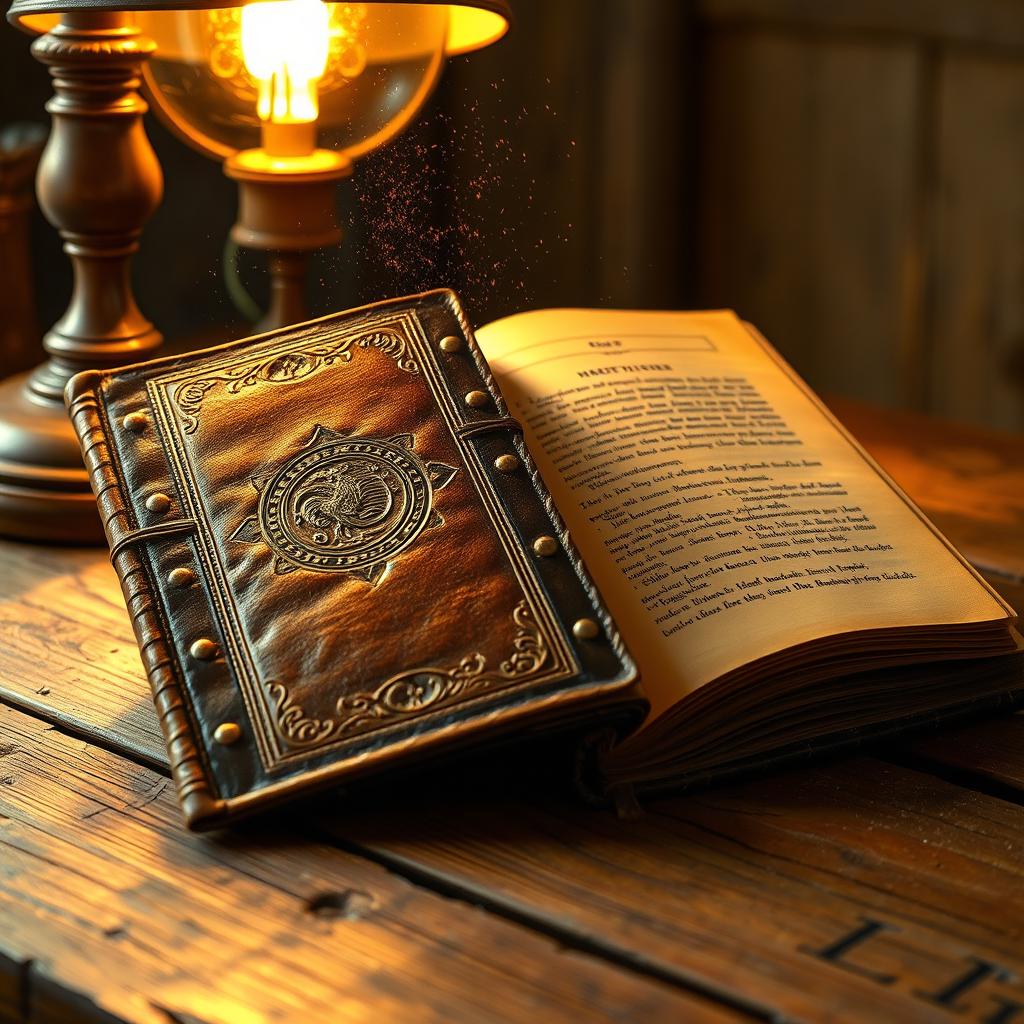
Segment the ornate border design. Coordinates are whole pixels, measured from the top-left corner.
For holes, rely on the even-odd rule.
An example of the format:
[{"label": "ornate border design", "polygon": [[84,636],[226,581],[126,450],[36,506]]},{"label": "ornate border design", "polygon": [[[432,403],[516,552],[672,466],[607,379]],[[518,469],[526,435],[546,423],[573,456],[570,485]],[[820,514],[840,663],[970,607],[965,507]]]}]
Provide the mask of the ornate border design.
[{"label": "ornate border design", "polygon": [[285,684],[271,680],[265,685],[275,705],[275,727],[280,737],[291,746],[310,749],[357,731],[366,732],[368,726],[392,724],[406,716],[442,706],[465,694],[518,681],[542,668],[550,655],[527,601],[521,601],[513,611],[513,620],[517,629],[513,644],[513,653],[494,670],[487,671],[486,657],[473,652],[451,668],[425,668],[409,670],[391,678],[372,691],[345,696],[339,699],[336,706],[338,718],[311,718],[294,699]]},{"label": "ornate border design", "polygon": [[228,367],[215,374],[184,382],[175,389],[173,399],[181,415],[182,429],[189,435],[198,429],[201,406],[207,394],[220,383],[226,383],[228,392],[234,394],[261,381],[275,383],[295,380],[308,376],[320,368],[338,362],[351,362],[353,345],[362,348],[377,348],[394,360],[400,369],[411,374],[419,373],[418,363],[408,352],[406,341],[398,332],[377,332],[360,337],[346,336],[327,342],[281,353],[239,366]]},{"label": "ornate border design", "polygon": [[[357,324],[347,324],[347,317],[327,318],[316,327],[269,335],[261,343],[262,353],[238,351],[241,343],[224,347],[223,354],[201,369],[167,360],[167,371],[149,377],[147,389],[159,433],[163,437],[172,480],[178,484],[183,505],[201,526],[196,534],[197,554],[207,580],[213,615],[222,626],[225,661],[236,679],[246,713],[254,724],[253,735],[262,769],[269,777],[301,759],[325,756],[330,750],[362,749],[365,744],[416,721],[431,722],[464,705],[468,709],[497,699],[510,691],[552,685],[581,671],[552,600],[538,581],[533,561],[520,543],[507,509],[498,497],[494,480],[473,444],[458,432],[467,419],[463,403],[449,390],[437,353],[415,310],[389,308],[375,311]],[[194,433],[183,429],[188,416],[178,405],[179,388],[201,381],[214,381],[207,393],[235,397],[227,388],[237,381],[236,391],[260,380],[259,370],[267,366],[271,383],[296,369],[303,378],[308,370],[302,361],[274,364],[278,356],[309,354],[314,343],[322,372],[346,374],[358,348],[377,348],[400,372],[420,375],[431,392],[439,412],[462,453],[466,472],[522,589],[522,594],[546,648],[546,657],[535,670],[515,674],[516,667],[530,664],[529,639],[518,636],[508,658],[492,667],[484,666],[479,674],[493,677],[468,691],[464,680],[457,691],[422,703],[415,714],[369,712],[368,726],[339,733],[332,724],[341,715],[352,717],[351,711],[313,717],[286,692],[270,690],[273,679],[261,678],[246,639],[221,557],[211,538],[215,536],[193,474]],[[353,695],[383,699],[383,682],[370,693]],[[335,358],[333,367],[322,360],[325,347]],[[495,408],[504,416],[506,407],[494,393]],[[288,716],[280,730],[276,724],[279,714]],[[486,374],[481,374],[485,387],[494,386]],[[454,673],[460,665],[433,671]],[[288,731],[298,742],[286,739]],[[256,381],[245,378],[256,372]]]}]

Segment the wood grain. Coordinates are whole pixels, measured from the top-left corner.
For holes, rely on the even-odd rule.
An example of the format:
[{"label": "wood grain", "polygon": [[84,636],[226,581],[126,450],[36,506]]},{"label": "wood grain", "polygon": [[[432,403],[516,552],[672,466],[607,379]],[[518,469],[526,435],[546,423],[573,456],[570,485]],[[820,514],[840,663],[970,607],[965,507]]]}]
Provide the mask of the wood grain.
[{"label": "wood grain", "polygon": [[906,368],[916,365],[920,340],[921,230],[918,202],[919,151],[915,134],[922,101],[920,57],[913,48],[745,29],[710,33],[704,48],[700,139],[700,293],[702,304],[734,308],[758,327],[817,389],[884,403],[898,403],[918,386]]},{"label": "wood grain", "polygon": [[[613,940],[639,962],[651,962],[663,971],[689,971],[797,1020],[936,1020],[936,1008],[919,994],[938,991],[967,970],[975,957],[1021,976],[1024,921],[1024,814],[1019,807],[898,766],[862,758],[653,804],[639,821],[625,825],[598,811],[587,812],[538,799],[445,806],[418,812],[403,806],[336,826],[348,839],[376,851],[382,862],[468,891],[517,915],[567,933]],[[990,999],[1024,1000],[1021,984],[992,981],[962,999],[969,1019],[981,1019]],[[820,954],[866,921],[878,922],[883,931],[841,962],[828,962]]]},{"label": "wood grain", "polygon": [[[422,775],[417,790],[387,785],[339,806],[322,799],[218,840],[187,836],[162,775],[138,761],[163,765],[163,753],[115,580],[101,553],[38,549],[2,545],[0,697],[61,725],[59,731],[10,710],[0,720],[12,731],[0,769],[0,841],[14,844],[0,871],[0,893],[18,927],[0,932],[8,989],[25,959],[37,957],[31,987],[60,1010],[75,993],[132,1020],[155,1020],[154,1001],[206,1021],[223,1019],[240,1005],[265,1005],[282,1019],[308,999],[312,1020],[356,1017],[355,1002],[386,1018],[415,998],[427,1019],[487,1019],[494,1006],[500,1019],[607,1015],[651,1019],[723,1008],[755,1017],[803,1020],[982,1020],[1024,1001],[1024,821],[1020,730],[1007,720],[969,727],[945,747],[941,738],[656,803],[639,822],[626,823],[553,792],[549,782]],[[985,449],[991,439],[937,427],[934,443],[917,445],[905,421],[859,410],[879,435],[869,442],[899,478],[927,480],[936,451]],[[949,494],[987,493],[998,506],[1004,465],[1019,465],[1020,445],[1004,438],[992,470],[956,480],[964,460],[950,462]],[[318,932],[317,895],[351,891],[368,894],[372,913]],[[1010,529],[990,549],[1007,576],[1020,564],[1022,535]],[[964,497],[964,516],[949,523],[966,537],[992,534]],[[960,782],[973,780],[999,787],[991,794]],[[113,754],[68,735],[69,731],[112,749]],[[928,499],[939,506],[948,492],[939,487]],[[126,958],[111,969],[111,947]]]},{"label": "wood grain", "polygon": [[482,201],[489,211],[483,248],[451,252],[452,285],[465,294],[477,323],[543,306],[679,307],[692,292],[692,114],[695,97],[690,85],[692,19],[688,4],[604,0],[597,15],[592,0],[516,5],[514,31],[482,59],[450,62],[438,97],[458,129],[445,157],[453,182],[485,182]]},{"label": "wood grain", "polygon": [[5,922],[0,940],[8,964],[29,961],[29,1020],[49,1019],[33,1005],[37,993],[75,1020],[105,1012],[125,1021],[266,1021],[467,1020],[603,1020],[648,1019],[736,1020],[737,1014],[556,945],[551,940],[467,905],[436,896],[357,856],[311,839],[302,819],[277,819],[276,828],[250,828],[217,841],[186,834],[166,777],[82,742],[12,709],[0,709],[2,784],[0,788],[0,917]]},{"label": "wood grain", "polygon": [[936,177],[942,183],[935,210],[935,280],[932,316],[932,350],[926,366],[931,392],[929,408],[939,414],[1018,430],[1024,422],[1024,301],[1019,284],[1024,274],[1024,234],[1019,230],[1024,213],[1024,196],[1019,186],[1024,170],[1024,64],[967,54],[949,54],[942,63],[937,102],[942,114],[936,146]]},{"label": "wood grain", "polygon": [[1016,0],[831,0],[698,0],[695,16],[703,27],[699,199],[702,304],[735,306],[756,322],[817,388],[1013,430],[1024,424],[1024,309],[1019,284],[1024,268],[1023,198],[1024,144],[1019,126],[1024,113],[1024,11]]},{"label": "wood grain", "polygon": [[105,551],[0,542],[0,694],[7,703],[76,727],[85,722],[91,737],[110,746],[123,748],[125,736],[132,754],[153,765],[165,764],[165,749],[120,588]]},{"label": "wood grain", "polygon": [[[639,823],[623,825],[604,812],[588,811],[570,801],[537,799],[532,793],[470,790],[426,801],[388,791],[384,812],[352,805],[339,815],[317,813],[315,829],[358,853],[368,850],[386,866],[450,893],[454,891],[583,948],[598,940],[604,953],[679,984],[732,993],[767,1014],[782,1012],[810,1019],[823,1005],[858,1005],[867,1019],[929,1019],[930,1012],[912,992],[938,986],[972,956],[986,957],[1006,968],[1024,967],[1016,958],[1024,910],[1011,896],[1019,891],[1024,815],[1006,804],[900,767],[865,759],[659,804]],[[866,963],[899,974],[901,986],[887,985],[812,955],[857,927],[864,916],[883,922],[887,931],[865,946]],[[151,735],[132,733],[133,715],[115,713],[117,700],[130,707],[143,700],[144,682],[138,677],[134,687],[110,692],[119,746],[135,751],[152,746]],[[98,759],[139,780],[127,805],[145,799],[160,782],[146,769],[90,749],[90,764]],[[171,796],[163,792],[160,831],[187,845]],[[96,725],[73,707],[62,711],[58,719],[83,734]],[[922,875],[921,850],[939,850],[933,869]],[[86,795],[101,796],[111,785],[105,770]],[[291,819],[277,817],[265,826],[271,832],[291,829]],[[1009,998],[1024,995],[999,983],[993,991]],[[295,864],[305,848],[296,836]],[[70,743],[54,731],[43,737]]]},{"label": "wood grain", "polygon": [[963,726],[918,739],[909,745],[909,753],[929,768],[939,767],[966,773],[971,783],[996,783],[1000,795],[1024,804],[1024,715],[1018,714],[1009,717]]}]

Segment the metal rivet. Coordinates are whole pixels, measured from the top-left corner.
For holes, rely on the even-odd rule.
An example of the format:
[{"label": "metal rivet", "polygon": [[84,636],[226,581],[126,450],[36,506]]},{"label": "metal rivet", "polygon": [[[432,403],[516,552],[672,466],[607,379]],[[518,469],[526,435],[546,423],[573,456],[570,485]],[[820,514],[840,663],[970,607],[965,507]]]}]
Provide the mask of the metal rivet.
[{"label": "metal rivet", "polygon": [[502,454],[496,458],[494,464],[496,469],[505,473],[509,473],[514,471],[519,468],[520,463],[518,458],[514,455],[510,454]]},{"label": "metal rivet", "polygon": [[185,587],[194,583],[197,577],[195,573],[192,569],[185,567],[178,567],[170,571],[167,578],[170,585],[177,587]]},{"label": "metal rivet", "polygon": [[215,741],[223,745],[230,745],[236,743],[241,737],[242,733],[241,728],[235,723],[229,722],[219,724],[214,732],[214,737]]},{"label": "metal rivet", "polygon": [[593,639],[598,636],[600,631],[597,623],[591,619],[583,618],[575,622],[573,626],[573,634],[577,639],[586,640]]},{"label": "metal rivet", "polygon": [[208,661],[213,659],[219,654],[219,648],[216,642],[208,638],[200,638],[193,642],[190,648],[190,654],[194,659]]},{"label": "metal rivet", "polygon": [[149,418],[145,413],[139,412],[134,412],[126,415],[122,421],[122,426],[126,429],[134,433],[140,433],[145,430],[149,423]]},{"label": "metal rivet", "polygon": [[158,514],[163,514],[167,512],[171,505],[171,499],[164,493],[157,492],[149,496],[145,502],[146,508],[151,512]]},{"label": "metal rivet", "polygon": [[462,347],[462,340],[458,337],[450,335],[442,338],[439,344],[440,349],[446,353],[453,353],[459,351]]},{"label": "metal rivet", "polygon": [[478,390],[469,391],[465,396],[465,401],[468,406],[475,408],[480,408],[486,406],[490,400],[489,396],[486,392]]},{"label": "metal rivet", "polygon": [[557,540],[553,537],[549,535],[542,535],[533,541],[533,550],[539,556],[546,557],[554,555],[558,551],[559,547]]}]

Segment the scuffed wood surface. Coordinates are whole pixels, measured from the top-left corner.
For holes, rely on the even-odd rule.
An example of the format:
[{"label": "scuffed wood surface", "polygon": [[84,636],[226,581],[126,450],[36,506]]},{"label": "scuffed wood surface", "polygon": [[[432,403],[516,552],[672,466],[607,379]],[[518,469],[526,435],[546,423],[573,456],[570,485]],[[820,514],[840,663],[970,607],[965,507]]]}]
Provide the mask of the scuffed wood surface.
[{"label": "scuffed wood surface", "polygon": [[[388,786],[343,805],[326,797],[246,827],[230,838],[199,839],[185,833],[165,776],[163,749],[116,580],[102,553],[1,544],[0,566],[0,699],[15,708],[0,715],[0,934],[0,1002],[30,994],[30,1021],[96,1018],[99,1003],[121,1020],[161,1021],[278,1020],[415,1020],[702,1019],[1012,1021],[1024,990],[1024,717],[979,723],[850,758],[657,803],[638,822],[623,822],[554,792],[541,779],[480,781],[424,776],[416,791]],[[844,406],[839,411],[881,461],[951,536],[1012,590],[1024,566],[1020,442]]]},{"label": "scuffed wood surface", "polygon": [[236,1024],[240,1021],[415,1021],[548,1020],[735,1020],[737,1015],[679,991],[561,947],[549,938],[468,905],[433,894],[366,860],[311,838],[301,820],[276,819],[275,827],[251,827],[222,839],[199,838],[184,831],[169,781],[162,775],[55,730],[43,721],[0,708],[0,921],[0,945],[8,967],[0,970],[0,993],[19,965],[27,964],[29,1020],[46,1019],[36,997],[74,1018],[105,1012],[126,1021]]},{"label": "scuffed wood surface", "polygon": [[84,723],[89,735],[117,748],[124,746],[153,765],[165,763],[164,745],[120,587],[106,553],[97,549],[50,548],[0,540],[0,699],[28,711],[68,723]]},{"label": "scuffed wood surface", "polygon": [[[419,810],[404,805],[337,825],[338,832],[392,862],[502,903],[509,911],[576,934],[599,935],[666,972],[695,972],[709,984],[742,994],[788,1019],[935,1021],[936,1008],[919,994],[940,991],[980,959],[1024,976],[1024,812],[1020,807],[896,765],[863,757],[654,803],[639,821],[625,825],[604,814],[528,797],[498,805],[466,804]],[[992,979],[961,1000],[976,1020],[993,997],[1024,1002],[1024,986]],[[827,962],[820,954],[867,921],[878,922],[880,932],[839,962]],[[885,984],[864,971],[892,977]]]}]

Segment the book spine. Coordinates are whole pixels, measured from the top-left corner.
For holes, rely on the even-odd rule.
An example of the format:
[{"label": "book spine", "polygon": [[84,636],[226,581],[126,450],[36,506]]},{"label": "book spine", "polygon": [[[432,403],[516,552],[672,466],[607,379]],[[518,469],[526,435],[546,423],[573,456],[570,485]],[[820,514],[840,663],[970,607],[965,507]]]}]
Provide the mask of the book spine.
[{"label": "book spine", "polygon": [[187,820],[193,826],[209,823],[223,815],[225,805],[211,791],[202,758],[191,738],[190,723],[165,620],[149,566],[133,544],[134,518],[107,436],[100,404],[103,375],[93,370],[74,376],[67,386],[65,399],[71,421],[77,434],[105,532],[150,685],[157,716],[167,745],[171,774]]}]

